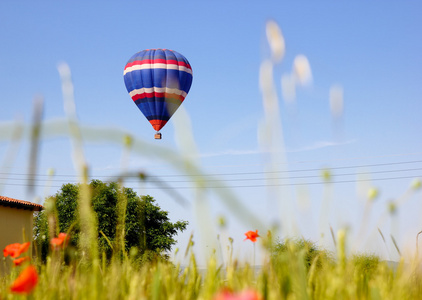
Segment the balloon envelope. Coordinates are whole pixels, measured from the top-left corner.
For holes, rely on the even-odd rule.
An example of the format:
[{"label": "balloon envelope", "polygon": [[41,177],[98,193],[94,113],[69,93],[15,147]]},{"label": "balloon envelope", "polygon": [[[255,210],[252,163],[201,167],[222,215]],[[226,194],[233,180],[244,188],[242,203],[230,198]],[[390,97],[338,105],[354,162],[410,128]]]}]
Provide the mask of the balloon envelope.
[{"label": "balloon envelope", "polygon": [[124,70],[124,81],[128,92],[132,99],[148,120],[156,131],[159,131],[166,123],[184,100],[191,87],[192,81],[192,69],[187,59],[182,55],[175,51],[166,49],[147,49],[139,52],[132,56],[127,63]]}]

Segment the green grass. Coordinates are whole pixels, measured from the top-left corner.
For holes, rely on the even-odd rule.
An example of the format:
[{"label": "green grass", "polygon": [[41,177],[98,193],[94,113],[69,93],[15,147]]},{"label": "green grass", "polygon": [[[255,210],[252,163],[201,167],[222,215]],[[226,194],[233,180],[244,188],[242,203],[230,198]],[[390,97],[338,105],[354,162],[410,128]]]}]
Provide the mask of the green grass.
[{"label": "green grass", "polygon": [[[344,249],[340,246],[337,253],[332,253],[319,249],[312,242],[300,240],[282,241],[283,250],[268,249],[266,261],[259,270],[235,260],[226,266],[220,265],[214,257],[209,258],[206,271],[198,270],[194,254],[188,249],[189,264],[184,269],[180,265],[162,261],[148,262],[141,265],[128,258],[110,260],[95,258],[88,264],[81,264],[80,261],[71,260],[65,263],[61,252],[52,253],[45,264],[36,263],[39,274],[39,283],[31,295],[31,299],[213,299],[217,293],[223,290],[238,292],[246,290],[254,290],[264,299],[422,299],[422,291],[420,262],[415,261],[410,264],[399,263],[397,267],[390,266],[372,254],[359,254],[346,258],[343,254]],[[22,297],[9,293],[9,287],[20,271],[15,269],[0,280],[0,299],[18,299]]]}]

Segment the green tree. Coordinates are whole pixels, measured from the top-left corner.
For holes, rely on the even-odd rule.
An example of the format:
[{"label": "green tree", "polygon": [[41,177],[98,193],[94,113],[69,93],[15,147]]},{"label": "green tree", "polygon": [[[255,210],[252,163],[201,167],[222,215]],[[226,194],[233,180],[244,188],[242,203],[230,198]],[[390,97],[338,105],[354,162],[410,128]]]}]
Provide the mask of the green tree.
[{"label": "green tree", "polygon": [[[148,195],[140,197],[131,188],[121,188],[117,182],[106,183],[99,180],[92,180],[89,186],[91,190],[93,209],[97,218],[98,228],[98,243],[100,251],[106,253],[108,257],[111,257],[116,240],[116,229],[118,225],[118,206],[120,197],[124,197],[126,205],[124,247],[127,252],[134,247],[138,249],[140,254],[151,256],[159,256],[167,258],[166,252],[170,251],[172,247],[176,242],[174,236],[186,229],[188,222],[184,221],[170,222],[167,211],[163,211],[155,202],[154,198]],[[64,184],[55,195],[47,198],[44,205],[55,205],[56,217],[56,232],[70,232],[71,244],[77,247],[80,233],[78,214],[78,199],[80,191],[80,184]],[[34,240],[41,252],[44,259],[49,251],[49,242],[50,238],[48,222],[53,222],[53,218],[48,219],[46,211],[41,211],[36,216],[34,222]]]}]

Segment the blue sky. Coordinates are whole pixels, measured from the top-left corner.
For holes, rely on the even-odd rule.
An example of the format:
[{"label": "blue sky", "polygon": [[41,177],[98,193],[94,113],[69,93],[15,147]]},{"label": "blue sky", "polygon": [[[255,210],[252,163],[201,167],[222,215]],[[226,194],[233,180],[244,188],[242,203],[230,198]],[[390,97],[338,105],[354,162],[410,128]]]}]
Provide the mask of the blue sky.
[{"label": "blue sky", "polygon": [[[387,237],[393,233],[401,246],[414,245],[415,234],[420,230],[421,193],[415,192],[400,206],[397,214],[381,225],[377,223],[389,202],[400,198],[407,190],[413,179],[422,176],[422,142],[420,138],[422,99],[422,44],[419,37],[422,24],[420,17],[421,4],[413,1],[362,2],[345,3],[326,1],[269,1],[265,4],[246,4],[242,1],[216,1],[205,3],[190,1],[171,2],[113,1],[69,2],[57,1],[29,2],[1,1],[0,6],[0,77],[2,137],[11,131],[10,121],[21,120],[27,124],[31,122],[34,97],[44,98],[44,121],[50,121],[64,117],[61,83],[57,65],[65,61],[71,68],[77,115],[80,122],[87,126],[117,128],[149,144],[161,146],[177,154],[181,148],[172,120],[162,131],[164,140],[153,141],[154,131],[129,98],[123,82],[123,69],[128,59],[136,52],[150,48],[169,48],[182,53],[191,63],[194,76],[192,87],[183,107],[189,119],[201,170],[225,182],[243,206],[253,211],[263,224],[259,229],[263,233],[274,223],[282,223],[291,218],[297,226],[282,225],[280,236],[299,234],[332,247],[332,241],[326,237],[328,226],[324,225],[325,238],[321,240],[318,228],[321,214],[335,231],[346,226],[350,228],[351,244],[355,244],[361,223],[367,226],[367,240],[360,250],[377,251],[386,258],[396,259],[391,243],[385,246],[378,234],[370,235],[379,225]],[[183,208],[164,190],[150,184],[141,185],[128,181],[125,185],[134,187],[138,193],[152,195],[173,220],[185,219],[190,221],[189,229],[179,237],[182,248],[191,233],[206,246],[212,244],[208,235],[220,234],[235,237],[236,250],[246,255],[243,233],[250,229],[245,218],[239,219],[213,190],[199,196],[191,187],[192,179],[170,165],[166,157],[162,160],[132,153],[128,169],[158,176],[186,199],[191,205]],[[69,139],[45,137],[40,149],[37,171],[39,181],[33,195],[28,195],[25,185],[28,171],[29,142],[25,138],[9,156],[10,144],[3,138],[0,149],[3,158],[1,171],[8,174],[8,179],[2,179],[1,194],[10,197],[35,201],[55,192],[61,184],[76,180]],[[278,141],[284,145],[268,166],[268,155],[260,141],[260,128],[266,118],[259,83],[260,65],[272,57],[266,34],[266,22],[274,20],[280,28],[286,45],[283,60],[273,65],[273,83],[277,94],[282,130]],[[111,143],[97,143],[87,140],[83,145],[92,178],[105,179],[121,172],[122,146]],[[296,87],[295,103],[286,103],[281,90],[281,76],[291,74],[294,60],[298,54],[306,55],[312,72],[312,84]],[[344,110],[341,119],[334,122],[329,103],[329,91],[335,85],[343,89]],[[377,187],[379,194],[369,214],[368,225],[363,220],[367,190]],[[262,179],[274,175],[291,177],[280,181],[287,185],[280,189],[267,187],[271,182]],[[323,168],[331,168],[334,183],[325,186],[319,176]],[[43,179],[51,167],[56,175],[49,189]],[[228,227],[221,232],[216,223],[221,214],[228,219]],[[207,231],[198,219],[205,219],[215,231]],[[202,197],[209,208],[195,208]],[[197,217],[200,209],[205,209],[207,218]],[[183,110],[173,117],[185,118]],[[283,171],[288,173],[268,173],[269,170]]]}]

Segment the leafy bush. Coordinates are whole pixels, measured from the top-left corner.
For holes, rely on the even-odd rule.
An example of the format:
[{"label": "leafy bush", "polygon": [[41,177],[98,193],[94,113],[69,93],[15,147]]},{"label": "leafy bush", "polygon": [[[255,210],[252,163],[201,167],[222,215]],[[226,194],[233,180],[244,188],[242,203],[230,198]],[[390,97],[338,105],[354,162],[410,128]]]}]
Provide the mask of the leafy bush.
[{"label": "leafy bush", "polygon": [[373,279],[377,272],[379,267],[382,263],[379,257],[374,254],[368,254],[360,253],[352,256],[351,258],[351,262],[354,267],[354,280],[356,283],[356,288],[359,298],[361,298],[368,295],[369,291],[368,289],[369,285],[369,282]]},{"label": "leafy bush", "polygon": [[322,260],[327,262],[332,261],[332,255],[329,251],[320,249],[318,247],[314,242],[301,238],[294,238],[292,239],[286,239],[282,241],[277,241],[272,245],[271,250],[271,256],[273,261],[278,262],[283,259],[282,257],[292,251],[297,253],[302,256],[304,265],[308,271],[314,261],[318,266]]}]

